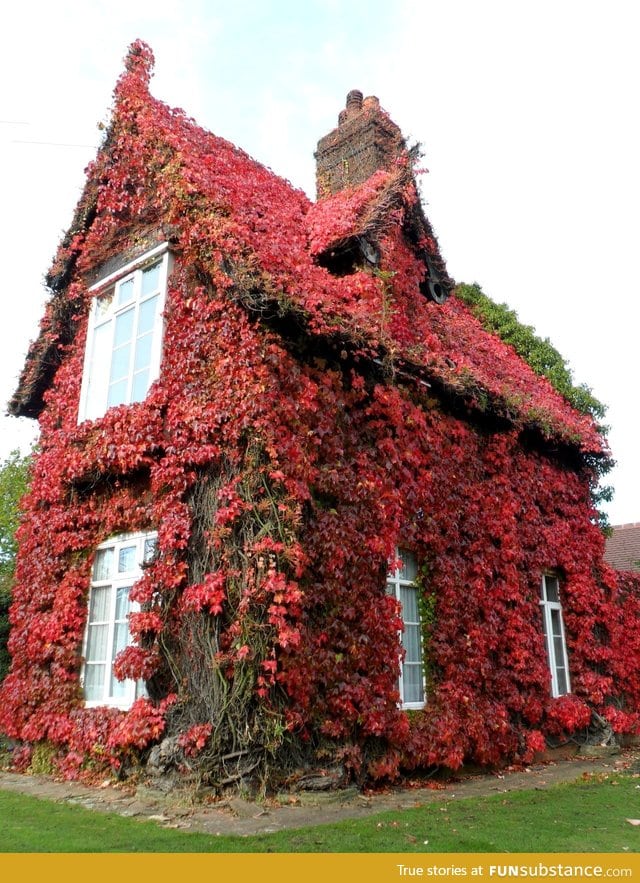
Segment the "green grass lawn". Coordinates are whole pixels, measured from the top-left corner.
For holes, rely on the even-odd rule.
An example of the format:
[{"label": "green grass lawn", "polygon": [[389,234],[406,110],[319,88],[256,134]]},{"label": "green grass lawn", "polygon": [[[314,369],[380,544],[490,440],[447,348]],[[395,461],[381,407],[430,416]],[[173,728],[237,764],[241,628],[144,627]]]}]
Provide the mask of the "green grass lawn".
[{"label": "green grass lawn", "polygon": [[384,813],[362,819],[251,837],[217,836],[160,828],[156,823],[100,813],[0,790],[0,851],[5,852],[373,852],[433,853],[438,852],[640,852],[640,827],[629,825],[626,818],[640,818],[640,778],[620,776],[611,778],[481,798],[436,801],[419,808]]}]

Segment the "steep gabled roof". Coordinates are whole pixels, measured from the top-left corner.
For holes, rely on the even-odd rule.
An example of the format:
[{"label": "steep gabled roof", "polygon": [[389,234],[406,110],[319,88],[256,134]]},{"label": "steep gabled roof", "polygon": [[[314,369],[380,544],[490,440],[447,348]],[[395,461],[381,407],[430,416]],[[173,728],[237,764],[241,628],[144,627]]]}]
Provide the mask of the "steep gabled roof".
[{"label": "steep gabled roof", "polygon": [[612,527],[612,535],[607,538],[604,558],[611,566],[618,570],[629,571],[633,570],[640,571],[640,523],[629,523]]},{"label": "steep gabled roof", "polygon": [[[392,371],[411,373],[472,408],[492,412],[514,424],[534,429],[544,437],[593,455],[603,453],[603,442],[591,418],[575,411],[545,380],[534,373],[510,347],[485,330],[455,294],[442,305],[426,299],[419,289],[427,268],[451,285],[432,230],[421,208],[410,166],[401,164],[315,205],[301,192],[230,143],[201,129],[180,110],[173,110],[150,95],[148,88],[153,61],[150,49],[139,41],[130,48],[125,70],[116,87],[112,121],[105,142],[88,171],[88,179],[72,225],[62,243],[48,277],[51,294],[38,338],[31,346],[20,382],[10,406],[11,413],[34,416],[43,408],[43,395],[87,305],[86,275],[117,249],[133,250],[143,229],[169,239],[206,282],[225,289],[259,317],[268,311],[295,317],[294,326],[314,338],[337,342],[361,359],[370,359]],[[379,266],[336,275],[318,261],[320,253],[342,239],[374,230],[382,255]]]}]

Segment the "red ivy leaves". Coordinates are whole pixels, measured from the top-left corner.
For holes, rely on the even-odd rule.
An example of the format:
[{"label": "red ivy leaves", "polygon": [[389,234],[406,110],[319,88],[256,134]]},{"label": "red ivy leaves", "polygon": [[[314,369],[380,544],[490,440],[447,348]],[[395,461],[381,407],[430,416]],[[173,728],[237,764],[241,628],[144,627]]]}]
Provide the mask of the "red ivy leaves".
[{"label": "red ivy leaves", "polygon": [[[160,638],[174,639],[187,617],[206,614],[219,624],[221,651],[231,677],[236,663],[251,664],[255,650],[242,628],[244,611],[262,609],[268,645],[257,662],[256,694],[265,702],[284,694],[288,727],[301,738],[332,738],[356,770],[371,739],[386,749],[368,769],[372,776],[392,776],[401,765],[491,763],[540,750],[542,735],[584,728],[592,704],[620,730],[637,726],[640,688],[636,633],[640,588],[631,576],[619,583],[602,561],[603,539],[590,520],[589,472],[523,445],[519,429],[535,425],[542,434],[596,452],[602,444],[591,422],[575,411],[496,338],[486,333],[454,296],[443,306],[427,303],[417,290],[424,268],[397,228],[381,241],[382,271],[336,278],[311,260],[307,231],[314,251],[351,229],[387,181],[384,174],[311,210],[308,199],[226,142],[202,131],[146,93],[150,61],[140,46],[117,90],[110,154],[100,154],[90,176],[98,198],[98,217],[58,253],[58,271],[75,254],[79,272],[97,266],[117,250],[132,245],[139,225],[170,232],[177,243],[177,266],[168,293],[162,374],[143,403],[112,409],[101,419],[76,425],[90,292],[79,274],[62,296],[79,305],[78,335],[67,348],[42,414],[42,441],[25,512],[12,614],[13,669],[1,689],[0,726],[13,737],[65,746],[65,774],[75,774],[86,755],[115,763],[163,735],[168,701],[138,700],[129,712],[84,708],[78,680],[92,552],[103,539],[122,532],[157,529],[159,552],[131,593],[144,610],[130,617],[137,644],[118,656],[117,676],[139,678],[165,671]],[[277,499],[278,530],[258,537],[244,552],[262,578],[247,581],[236,621],[227,623],[229,581],[238,574],[225,564],[191,582],[188,551],[193,540],[189,493],[201,476],[233,462],[239,477],[223,488],[209,540],[220,553],[248,512],[260,517],[263,498],[247,500],[241,491],[250,443],[265,451],[261,474]],[[408,381],[374,383],[364,360],[347,369],[310,349],[301,360],[237,304],[245,282],[257,279],[285,309],[292,308],[312,335],[340,331],[365,353],[385,356],[389,370],[417,365],[447,393],[462,396],[473,408],[507,415],[509,426],[485,432],[448,412],[430,388]],[[397,546],[415,550],[421,562],[424,591],[435,598],[435,620],[426,645],[429,688],[427,709],[409,719],[397,706],[399,661],[397,604],[384,591],[386,568]],[[574,696],[551,702],[538,601],[540,574],[551,566],[560,572]],[[181,734],[185,753],[202,751],[211,730],[206,720]],[[51,309],[44,334],[54,335]]]},{"label": "red ivy leaves", "polygon": [[203,750],[210,736],[213,729],[212,724],[208,723],[194,725],[179,737],[178,743],[187,757],[195,757]]},{"label": "red ivy leaves", "polygon": [[222,613],[224,603],[226,599],[225,573],[217,572],[208,574],[203,583],[189,585],[182,594],[181,601],[181,606],[184,611],[196,612],[204,610],[213,615]]}]

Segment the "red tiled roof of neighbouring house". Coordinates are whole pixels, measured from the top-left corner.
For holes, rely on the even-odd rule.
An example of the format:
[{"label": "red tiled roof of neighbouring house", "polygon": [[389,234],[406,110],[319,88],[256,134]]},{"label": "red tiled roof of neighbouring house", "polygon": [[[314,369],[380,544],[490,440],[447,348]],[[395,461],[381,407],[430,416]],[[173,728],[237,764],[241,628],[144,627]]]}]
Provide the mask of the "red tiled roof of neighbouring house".
[{"label": "red tiled roof of neighbouring house", "polygon": [[635,570],[640,571],[640,522],[617,525],[612,528],[613,532],[606,542],[605,559],[611,566],[618,570]]}]

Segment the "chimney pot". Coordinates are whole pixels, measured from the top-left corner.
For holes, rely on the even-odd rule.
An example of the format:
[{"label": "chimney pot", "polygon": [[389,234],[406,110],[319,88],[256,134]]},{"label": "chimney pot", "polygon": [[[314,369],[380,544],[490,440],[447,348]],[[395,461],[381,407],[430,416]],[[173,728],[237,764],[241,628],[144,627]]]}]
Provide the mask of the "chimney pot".
[{"label": "chimney pot", "polygon": [[351,90],[348,94],[346,100],[346,109],[348,114],[359,112],[362,108],[363,100],[363,93],[359,90]]},{"label": "chimney pot", "polygon": [[398,159],[407,149],[399,128],[379,107],[378,99],[372,95],[363,100],[363,94],[358,90],[352,90],[347,94],[346,107],[339,113],[338,126],[319,140],[316,152],[316,182],[318,200],[332,195],[346,188],[360,185],[380,169],[394,169]]}]

